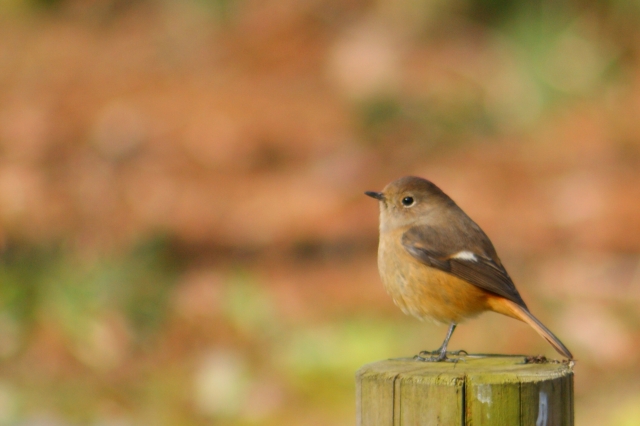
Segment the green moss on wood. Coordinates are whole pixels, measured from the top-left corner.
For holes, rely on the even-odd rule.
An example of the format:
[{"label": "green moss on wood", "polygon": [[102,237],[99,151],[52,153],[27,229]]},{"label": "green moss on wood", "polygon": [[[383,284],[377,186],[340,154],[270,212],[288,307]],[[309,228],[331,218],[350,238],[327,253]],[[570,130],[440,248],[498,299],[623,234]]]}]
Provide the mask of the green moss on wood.
[{"label": "green moss on wood", "polygon": [[469,426],[500,425],[573,426],[573,374],[571,365],[563,363],[546,363],[526,364],[524,356],[497,356],[469,355],[461,357],[457,363],[428,363],[405,359],[386,360],[364,366],[357,372],[357,422],[358,426],[453,425]]}]

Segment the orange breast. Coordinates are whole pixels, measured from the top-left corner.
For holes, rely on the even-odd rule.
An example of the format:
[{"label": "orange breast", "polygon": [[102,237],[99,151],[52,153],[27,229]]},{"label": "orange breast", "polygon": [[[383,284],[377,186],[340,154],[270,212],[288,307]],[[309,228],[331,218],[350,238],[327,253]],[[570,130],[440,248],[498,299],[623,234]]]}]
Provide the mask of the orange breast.
[{"label": "orange breast", "polygon": [[401,233],[395,232],[381,234],[378,256],[378,262],[379,270],[384,286],[395,302],[404,312],[424,320],[431,320],[441,323],[459,323],[488,309],[488,293],[476,286],[443,271],[427,266],[411,256],[401,244]]}]

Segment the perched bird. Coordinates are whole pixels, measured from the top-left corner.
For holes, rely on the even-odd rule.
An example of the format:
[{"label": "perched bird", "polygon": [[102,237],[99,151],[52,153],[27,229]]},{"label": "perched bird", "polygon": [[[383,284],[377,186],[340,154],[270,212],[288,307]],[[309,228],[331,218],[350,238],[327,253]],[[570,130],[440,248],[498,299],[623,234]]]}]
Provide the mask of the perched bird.
[{"label": "perched bird", "polygon": [[418,177],[408,176],[391,182],[380,192],[368,191],[364,193],[380,201],[380,234],[378,254],[378,268],[384,286],[395,302],[405,313],[417,317],[451,325],[442,346],[435,352],[420,352],[436,356],[420,358],[432,361],[447,360],[447,346],[456,325],[485,311],[493,311],[524,321],[552,345],[562,355],[573,360],[572,354],[560,340],[536,318],[531,314],[501,262],[491,241],[478,225],[448,196],[432,182]]}]

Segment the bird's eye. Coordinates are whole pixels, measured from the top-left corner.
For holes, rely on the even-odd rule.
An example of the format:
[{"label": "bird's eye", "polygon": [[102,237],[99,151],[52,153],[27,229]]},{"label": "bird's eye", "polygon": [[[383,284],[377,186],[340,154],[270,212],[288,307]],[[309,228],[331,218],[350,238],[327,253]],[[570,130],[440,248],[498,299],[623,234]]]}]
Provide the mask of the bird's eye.
[{"label": "bird's eye", "polygon": [[402,203],[405,207],[409,207],[413,205],[415,202],[414,198],[409,196],[402,198]]}]

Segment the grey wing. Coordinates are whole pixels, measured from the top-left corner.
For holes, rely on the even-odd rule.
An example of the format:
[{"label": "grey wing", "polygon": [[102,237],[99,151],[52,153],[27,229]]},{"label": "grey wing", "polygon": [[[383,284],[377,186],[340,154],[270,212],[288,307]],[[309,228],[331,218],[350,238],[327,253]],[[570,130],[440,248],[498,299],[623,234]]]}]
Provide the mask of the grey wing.
[{"label": "grey wing", "polygon": [[415,258],[426,265],[436,268],[451,274],[483,289],[506,298],[525,308],[525,304],[508,274],[499,261],[493,260],[490,253],[495,253],[486,236],[482,235],[487,241],[482,243],[490,245],[491,249],[489,253],[476,247],[471,248],[465,247],[463,242],[443,232],[424,225],[411,228],[403,234],[402,243],[405,249]]}]

